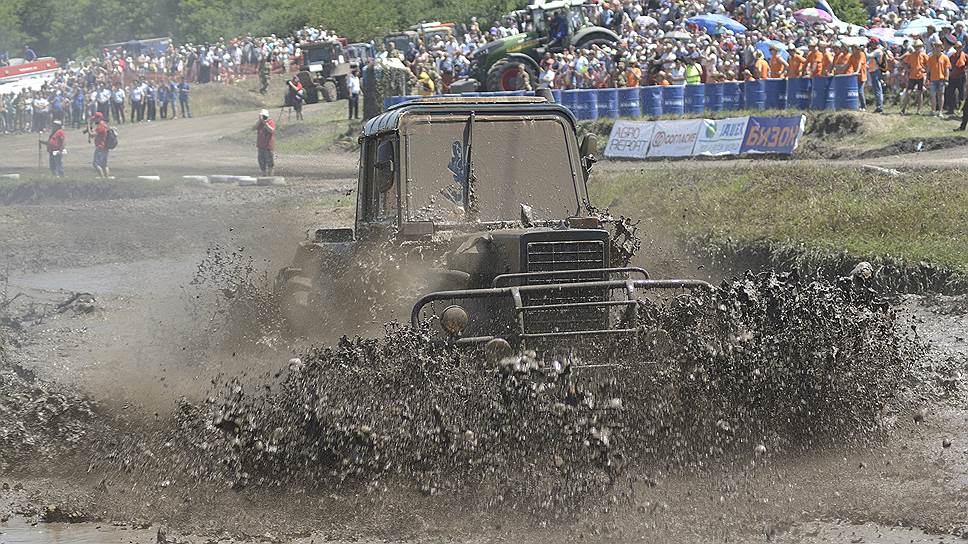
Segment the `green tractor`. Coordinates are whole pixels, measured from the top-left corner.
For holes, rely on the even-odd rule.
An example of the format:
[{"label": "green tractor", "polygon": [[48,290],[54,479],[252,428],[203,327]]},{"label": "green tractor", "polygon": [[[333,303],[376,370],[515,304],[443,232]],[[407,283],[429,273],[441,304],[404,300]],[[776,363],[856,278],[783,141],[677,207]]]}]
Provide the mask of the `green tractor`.
[{"label": "green tractor", "polygon": [[456,82],[450,87],[456,92],[522,90],[522,73],[527,73],[534,87],[540,74],[539,64],[545,53],[556,53],[572,47],[587,48],[596,45],[614,45],[620,40],[614,32],[604,27],[592,25],[587,17],[587,10],[590,5],[584,0],[556,0],[549,2],[537,2],[528,6],[526,12],[533,24],[533,30],[490,42],[471,53],[470,78]]}]

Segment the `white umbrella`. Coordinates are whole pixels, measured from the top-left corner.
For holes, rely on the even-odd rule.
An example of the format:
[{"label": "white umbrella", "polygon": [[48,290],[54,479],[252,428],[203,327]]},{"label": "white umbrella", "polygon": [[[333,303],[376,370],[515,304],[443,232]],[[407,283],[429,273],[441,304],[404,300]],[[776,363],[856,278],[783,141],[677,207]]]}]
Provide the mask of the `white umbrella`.
[{"label": "white umbrella", "polygon": [[846,45],[851,46],[864,46],[869,42],[869,38],[865,36],[840,36],[838,39]]}]

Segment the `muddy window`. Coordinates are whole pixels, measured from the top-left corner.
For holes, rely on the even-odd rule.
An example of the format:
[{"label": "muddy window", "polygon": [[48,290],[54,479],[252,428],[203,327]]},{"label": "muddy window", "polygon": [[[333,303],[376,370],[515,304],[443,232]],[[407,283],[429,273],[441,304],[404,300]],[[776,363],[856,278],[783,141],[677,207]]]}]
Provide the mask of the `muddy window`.
[{"label": "muddy window", "polygon": [[[536,116],[527,119],[478,115],[473,124],[473,136],[468,116],[427,119],[409,126],[407,133],[407,207],[410,220],[456,223],[475,219],[479,221],[519,220],[522,203],[531,206],[534,220],[562,219],[575,214],[578,209],[577,174],[573,168],[567,125],[557,116]],[[468,168],[467,157],[470,148],[471,179],[469,193],[465,185]]]},{"label": "muddy window", "polygon": [[365,215],[366,219],[373,222],[389,222],[397,219],[398,185],[396,181],[399,168],[398,156],[396,152],[396,141],[389,136],[378,140],[367,142],[366,161],[366,197],[367,209]]}]

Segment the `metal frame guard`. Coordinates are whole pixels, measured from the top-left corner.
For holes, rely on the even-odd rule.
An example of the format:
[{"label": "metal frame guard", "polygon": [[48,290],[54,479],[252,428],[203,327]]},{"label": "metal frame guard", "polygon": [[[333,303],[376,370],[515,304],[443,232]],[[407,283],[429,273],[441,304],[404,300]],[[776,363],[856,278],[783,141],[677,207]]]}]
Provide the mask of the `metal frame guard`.
[{"label": "metal frame guard", "polygon": [[[667,289],[714,289],[712,285],[702,280],[693,280],[671,279],[662,280],[640,279],[628,279],[570,283],[485,288],[434,292],[423,296],[414,305],[411,315],[411,325],[415,328],[419,326],[419,314],[428,303],[443,300],[476,299],[494,297],[511,297],[517,318],[517,338],[523,340],[541,338],[566,337],[575,337],[592,335],[634,333],[638,315],[638,290]],[[525,313],[530,311],[584,307],[608,307],[611,306],[627,306],[633,308],[632,328],[604,329],[539,333],[527,333],[525,329]],[[625,295],[625,300],[612,300],[566,303],[531,306],[524,305],[522,294],[557,292],[578,289],[606,289],[612,291],[621,289]],[[495,336],[479,336],[456,339],[455,344],[474,344],[490,341]]]}]

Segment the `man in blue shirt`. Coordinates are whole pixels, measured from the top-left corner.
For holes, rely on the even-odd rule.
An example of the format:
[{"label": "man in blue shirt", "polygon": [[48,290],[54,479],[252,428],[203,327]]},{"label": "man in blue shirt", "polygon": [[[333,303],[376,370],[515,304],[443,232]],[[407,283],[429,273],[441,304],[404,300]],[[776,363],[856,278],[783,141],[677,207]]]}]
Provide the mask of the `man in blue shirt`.
[{"label": "man in blue shirt", "polygon": [[192,116],[189,101],[190,89],[190,85],[186,82],[184,77],[181,77],[178,87],[179,102],[182,118],[191,118]]},{"label": "man in blue shirt", "polygon": [[29,45],[24,45],[24,58],[26,62],[32,62],[36,60],[37,56],[35,52],[31,49]]}]

